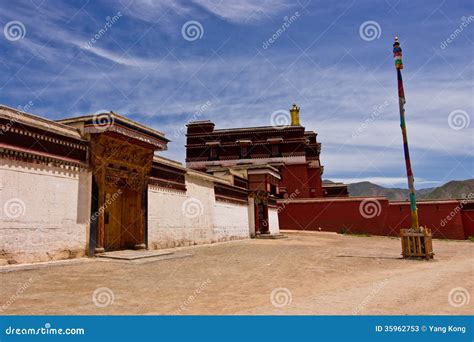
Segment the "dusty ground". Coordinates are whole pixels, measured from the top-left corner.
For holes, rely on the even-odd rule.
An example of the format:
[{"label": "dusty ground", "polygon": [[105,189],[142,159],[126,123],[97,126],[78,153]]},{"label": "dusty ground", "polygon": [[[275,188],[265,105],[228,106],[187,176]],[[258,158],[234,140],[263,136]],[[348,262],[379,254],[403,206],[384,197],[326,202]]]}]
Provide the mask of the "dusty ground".
[{"label": "dusty ground", "polygon": [[[474,284],[474,243],[468,242],[434,240],[436,259],[430,262],[400,259],[400,240],[383,237],[362,237],[300,232],[287,234],[290,238],[277,240],[248,240],[179,249],[180,253],[192,253],[192,257],[136,263],[90,259],[61,266],[51,266],[5,273],[0,273],[0,314],[391,314],[474,314]],[[448,297],[452,289],[451,303]]]}]

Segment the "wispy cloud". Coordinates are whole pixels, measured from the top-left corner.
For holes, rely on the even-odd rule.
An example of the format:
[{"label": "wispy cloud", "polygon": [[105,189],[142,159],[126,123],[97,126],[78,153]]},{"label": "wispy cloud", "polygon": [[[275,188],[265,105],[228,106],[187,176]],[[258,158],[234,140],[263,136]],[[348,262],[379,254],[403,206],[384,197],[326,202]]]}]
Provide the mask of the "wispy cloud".
[{"label": "wispy cloud", "polygon": [[[166,155],[184,161],[184,136],[178,134],[197,108],[208,101],[213,103],[199,118],[213,120],[218,127],[237,127],[269,125],[272,111],[288,109],[294,101],[301,106],[301,121],[306,128],[318,132],[318,139],[323,145],[321,159],[325,167],[325,177],[345,179],[372,176],[404,179],[404,165],[399,124],[395,74],[390,53],[391,37],[387,37],[393,17],[369,12],[382,26],[381,38],[372,42],[363,41],[358,35],[359,24],[368,19],[366,9],[352,8],[348,2],[329,9],[311,3],[304,10],[300,4],[287,2],[213,1],[197,0],[193,2],[124,0],[99,5],[92,3],[52,6],[46,2],[38,9],[26,2],[14,7],[0,5],[1,21],[22,20],[28,30],[25,38],[17,42],[0,41],[4,54],[0,55],[0,65],[7,70],[0,75],[0,101],[13,106],[35,99],[35,112],[50,118],[78,115],[104,109],[110,109],[163,131],[173,140]],[[419,31],[419,20],[410,12],[406,12],[405,36],[416,37],[405,41],[407,66],[404,71],[407,100],[406,104],[409,139],[416,175],[427,181],[472,176],[474,110],[472,100],[472,72],[474,65],[464,54],[473,44],[462,36],[442,52],[437,50],[439,40],[452,31],[453,21],[437,17],[427,23],[432,49]],[[299,20],[267,50],[262,50],[261,43],[281,26],[281,15],[302,11]],[[185,41],[181,35],[181,24],[190,19],[200,20],[205,28],[204,39],[193,42]],[[103,25],[106,17],[123,10],[123,17],[95,44],[89,47],[84,45]],[[455,131],[448,125],[448,115],[455,110],[463,110],[471,117],[471,126]],[[460,16],[457,12],[453,16],[457,21]]]},{"label": "wispy cloud", "polygon": [[246,0],[235,0],[229,1],[221,0],[217,1],[211,0],[193,0],[193,1],[212,13],[223,19],[237,23],[245,23],[257,21],[263,17],[271,17],[285,9],[294,6],[294,2],[279,0],[275,1],[267,0],[258,1]]}]

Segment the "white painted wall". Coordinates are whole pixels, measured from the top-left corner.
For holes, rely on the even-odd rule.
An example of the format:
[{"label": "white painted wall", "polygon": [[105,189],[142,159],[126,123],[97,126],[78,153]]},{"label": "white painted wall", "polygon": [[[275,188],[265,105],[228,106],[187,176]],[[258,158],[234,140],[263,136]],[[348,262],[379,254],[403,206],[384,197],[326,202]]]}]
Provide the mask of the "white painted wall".
[{"label": "white painted wall", "polygon": [[255,237],[255,207],[254,198],[251,198],[250,196],[248,203],[247,212],[248,210],[248,222],[250,234],[251,237]]},{"label": "white painted wall", "polygon": [[250,237],[248,218],[247,205],[232,204],[215,200],[214,187],[214,181],[191,174],[186,174],[186,192],[177,191],[153,186],[149,186],[148,201],[148,246],[152,249],[185,246],[246,238]]},{"label": "white painted wall", "polygon": [[79,257],[85,255],[88,239],[90,210],[91,174],[85,171],[80,171],[76,169],[28,163],[6,159],[0,159],[0,264],[34,262]]},{"label": "white painted wall", "polygon": [[268,208],[268,212],[269,228],[271,234],[279,234],[279,228],[278,213],[277,208]]},{"label": "white painted wall", "polygon": [[224,241],[238,239],[250,238],[250,233],[248,215],[248,209],[247,204],[237,204],[220,201],[216,201],[214,208],[213,234],[216,241]]},{"label": "white painted wall", "polygon": [[[91,197],[91,173],[74,169],[0,159],[0,264],[37,262],[80,257],[86,254],[89,237],[89,229]],[[148,240],[150,248],[165,248],[249,238],[253,224],[253,205],[229,203],[215,200],[214,181],[194,175],[186,175],[187,193],[150,186],[148,204]],[[272,232],[277,221],[270,221]]]}]

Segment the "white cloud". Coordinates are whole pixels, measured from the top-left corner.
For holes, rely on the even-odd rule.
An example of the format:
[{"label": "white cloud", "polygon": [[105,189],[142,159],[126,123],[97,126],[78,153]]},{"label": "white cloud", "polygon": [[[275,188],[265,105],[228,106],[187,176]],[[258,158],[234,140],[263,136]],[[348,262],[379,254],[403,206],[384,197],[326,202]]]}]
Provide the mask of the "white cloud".
[{"label": "white cloud", "polygon": [[[200,118],[213,120],[217,127],[237,127],[269,125],[271,113],[276,110],[289,108],[296,101],[301,107],[301,122],[307,129],[316,131],[323,146],[321,158],[327,174],[350,174],[355,177],[366,175],[389,176],[405,174],[394,75],[386,70],[373,71],[355,67],[350,56],[338,56],[337,49],[309,50],[304,58],[300,58],[297,50],[277,50],[256,52],[250,49],[233,55],[219,50],[220,56],[210,53],[197,56],[188,43],[185,50],[168,51],[164,48],[135,48],[125,53],[107,35],[90,48],[85,50],[84,44],[92,37],[79,30],[69,30],[51,15],[44,19],[22,9],[17,13],[7,13],[27,23],[28,33],[25,39],[14,46],[25,55],[38,53],[44,57],[39,68],[24,67],[19,75],[30,88],[41,93],[42,98],[47,99],[49,108],[37,106],[34,110],[39,114],[51,117],[61,108],[63,116],[82,115],[84,110],[107,108],[136,119],[165,132],[173,141],[168,156],[184,161],[184,137],[174,138],[173,133],[183,126],[196,107],[210,100],[213,104]],[[419,71],[414,78],[406,77],[408,134],[415,164],[420,154],[434,159],[443,156],[452,157],[454,163],[463,157],[473,155],[472,129],[474,121],[471,89],[453,73],[452,68],[440,63],[435,73],[425,69]],[[201,7],[225,20],[238,23],[259,15],[275,15],[288,5],[281,3],[239,1],[231,2],[223,1],[215,6],[210,1],[196,0],[199,5],[187,5],[174,1],[136,1],[129,6],[132,15],[154,22],[165,12],[184,17],[204,14]],[[465,110],[471,117],[471,128],[456,131],[450,128],[447,121],[449,113],[457,109]],[[25,95],[23,84],[10,85],[1,91],[14,100]],[[120,33],[122,23],[129,25],[131,35],[141,31],[130,24],[138,23],[124,13],[124,18],[109,34]],[[341,64],[316,66],[309,60],[318,61],[327,54],[333,54],[334,61],[342,60]],[[386,102],[389,104],[371,121],[374,109]],[[54,38],[51,44],[43,48],[40,39]],[[353,138],[353,132],[363,125],[367,126]],[[15,63],[17,59],[2,57],[9,63]],[[73,9],[64,9],[64,13],[73,16]],[[153,38],[161,36],[162,25]]]},{"label": "white cloud", "polygon": [[126,54],[125,53],[119,54],[113,52],[96,46],[86,47],[84,43],[76,41],[72,41],[73,44],[85,51],[118,64],[131,67],[157,67],[158,61],[145,60],[141,58],[137,57],[133,58]]},{"label": "white cloud", "polygon": [[[257,1],[247,0],[194,0],[190,1],[162,0],[130,0],[130,4],[127,5],[127,0],[121,2],[127,6],[123,9],[126,14],[147,22],[162,24],[161,26],[172,25],[176,20],[176,16],[184,18],[186,17],[195,19],[203,17],[203,11],[217,16],[222,19],[233,23],[244,24],[256,21],[264,17],[270,17],[280,12],[286,8],[293,6],[292,2],[285,0],[274,1],[266,0]],[[118,3],[115,5],[119,6],[122,4]]]},{"label": "white cloud", "polygon": [[291,2],[283,1],[276,1],[262,0],[258,1],[248,0],[231,0],[227,1],[203,0],[193,0],[193,1],[212,13],[223,19],[236,23],[244,23],[256,21],[266,16],[270,17],[291,6]]},{"label": "white cloud", "polygon": [[[180,1],[170,0],[124,0],[119,2],[115,2],[115,5],[123,10],[126,15],[130,15],[138,19],[155,24],[160,23],[164,24],[169,22],[168,14],[184,16],[190,14],[192,10],[190,6]],[[126,4],[126,8],[122,7]]]}]

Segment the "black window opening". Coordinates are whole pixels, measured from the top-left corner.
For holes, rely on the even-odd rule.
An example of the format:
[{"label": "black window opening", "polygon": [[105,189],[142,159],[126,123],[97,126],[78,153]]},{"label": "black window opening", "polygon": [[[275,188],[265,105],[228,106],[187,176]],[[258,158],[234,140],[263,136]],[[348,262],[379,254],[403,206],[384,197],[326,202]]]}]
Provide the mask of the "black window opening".
[{"label": "black window opening", "polygon": [[215,146],[211,146],[210,149],[209,160],[218,160],[219,158],[218,159],[217,147]]},{"label": "black window opening", "polygon": [[279,145],[277,144],[273,144],[271,147],[271,156],[274,157],[281,157]]}]

